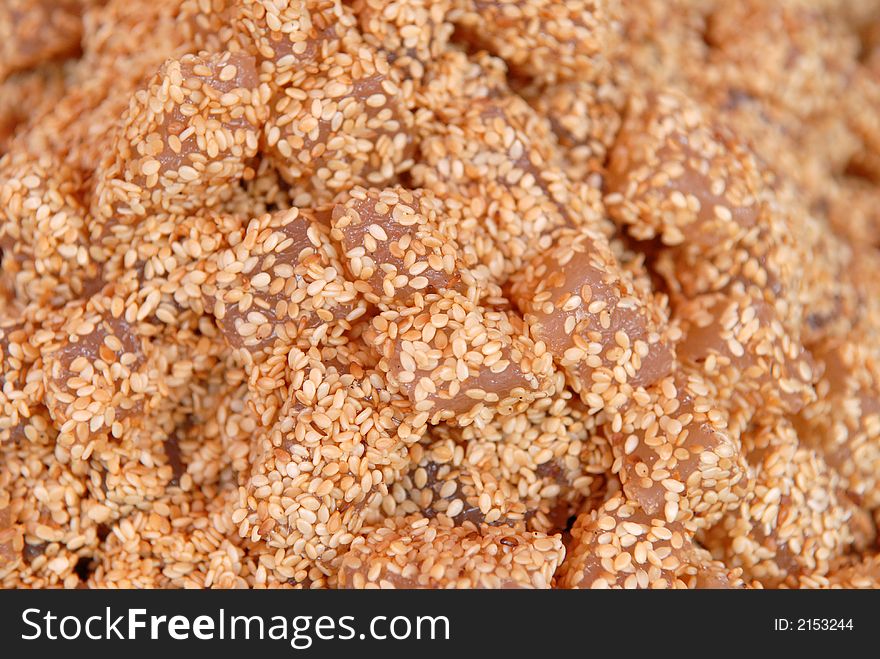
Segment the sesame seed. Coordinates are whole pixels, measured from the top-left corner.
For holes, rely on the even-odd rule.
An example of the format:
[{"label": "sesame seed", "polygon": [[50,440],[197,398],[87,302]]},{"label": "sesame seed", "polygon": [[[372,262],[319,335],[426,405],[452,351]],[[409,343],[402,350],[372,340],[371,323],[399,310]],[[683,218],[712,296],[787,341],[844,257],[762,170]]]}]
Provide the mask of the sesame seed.
[{"label": "sesame seed", "polygon": [[0,48],[0,586],[11,588],[369,588],[604,588],[877,587],[875,546],[880,492],[877,248],[880,165],[878,42],[866,13],[828,3],[673,3],[425,2],[255,2],[220,2],[150,3],[22,3],[13,13],[0,8],[0,26],[15,25]]}]

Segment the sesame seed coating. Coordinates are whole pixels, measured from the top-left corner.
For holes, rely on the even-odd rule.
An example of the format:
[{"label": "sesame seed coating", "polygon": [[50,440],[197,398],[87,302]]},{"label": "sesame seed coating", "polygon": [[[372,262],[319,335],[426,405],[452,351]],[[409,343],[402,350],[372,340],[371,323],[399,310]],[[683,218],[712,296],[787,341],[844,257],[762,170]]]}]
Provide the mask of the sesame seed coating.
[{"label": "sesame seed coating", "polygon": [[470,279],[455,239],[457,227],[438,199],[428,191],[411,191],[401,188],[388,188],[380,191],[355,188],[347,194],[345,200],[334,207],[331,237],[341,245],[347,269],[367,302],[384,306],[417,307],[425,295],[466,289]]},{"label": "sesame seed coating", "polygon": [[299,64],[312,62],[320,57],[337,51],[343,36],[348,34],[353,18],[340,2],[333,0],[243,0],[229,5],[229,11],[232,25],[242,48],[252,51],[260,60],[262,69],[271,70],[273,74],[291,73]]},{"label": "sesame seed coating", "polygon": [[[6,91],[0,98],[0,155],[7,151],[14,136],[21,131],[33,126],[33,119],[40,116],[58,103],[65,94],[64,66],[62,62],[55,64],[46,64],[35,69],[27,70],[11,75],[2,83]],[[29,107],[23,107],[18,99],[23,98],[34,99]]]},{"label": "sesame seed coating", "polygon": [[411,469],[392,489],[382,504],[382,513],[409,516],[420,511],[428,517],[446,516],[460,523],[470,521],[476,524],[506,525],[549,533],[565,530],[570,517],[593,501],[601,500],[613,460],[610,445],[597,430],[597,417],[589,414],[569,391],[539,400],[519,414],[497,417],[482,429],[473,424],[462,428],[433,427],[426,439],[410,448]]},{"label": "sesame seed coating", "polygon": [[634,395],[632,404],[613,418],[608,429],[615,452],[615,471],[619,472],[624,491],[640,508],[644,514],[658,517],[667,523],[695,527],[705,526],[738,503],[745,492],[741,480],[746,470],[736,430],[728,427],[726,415],[717,407],[714,388],[695,372],[679,371],[646,390],[641,390]]},{"label": "sesame seed coating", "polygon": [[386,53],[389,63],[401,71],[402,77],[419,80],[425,75],[425,66],[433,59],[444,56],[454,27],[446,20],[453,4],[451,0],[414,0],[410,2],[399,2],[395,0],[356,0],[352,5],[365,40],[369,44]]},{"label": "sesame seed coating", "polygon": [[3,561],[3,567],[0,571],[0,578],[2,578],[7,571],[10,571],[16,567],[16,563],[23,548],[23,539],[19,530],[12,525],[12,518],[10,509],[7,502],[0,512],[0,557]]},{"label": "sesame seed coating", "polygon": [[152,2],[130,2],[126,0],[103,0],[91,3],[83,14],[82,55],[80,59],[66,61],[64,71],[65,82],[64,97],[47,109],[45,116],[34,117],[28,127],[16,136],[16,144],[34,154],[54,153],[64,158],[70,166],[91,174],[107,156],[117,135],[120,116],[129,106],[132,95],[146,84],[165,60],[199,50],[192,47],[194,15],[196,11],[190,0],[156,0]]},{"label": "sesame seed coating", "polygon": [[0,10],[0,63],[0,79],[5,79],[11,73],[32,68],[42,63],[75,54],[79,48],[79,40],[82,34],[82,21],[80,13],[84,5],[91,4],[91,0],[14,0],[3,4]]},{"label": "sesame seed coating", "polygon": [[[96,216],[117,220],[163,212],[183,213],[203,208],[215,208],[227,200],[238,181],[245,176],[246,161],[257,153],[259,117],[264,110],[262,98],[256,89],[257,81],[254,60],[244,55],[226,53],[218,56],[185,55],[182,59],[168,62],[150,82],[145,91],[135,95],[127,113],[112,158],[100,167],[93,211]],[[114,233],[112,225],[100,227],[106,233]]]},{"label": "sesame seed coating", "polygon": [[358,185],[379,185],[389,182],[412,165],[411,115],[406,106],[407,88],[401,88],[384,58],[361,47],[354,54],[340,53],[332,60],[325,60],[314,71],[307,68],[295,73],[271,102],[269,120],[264,129],[264,138],[275,164],[289,182],[301,185],[313,201],[326,201],[327,190],[330,194]]},{"label": "sesame seed coating", "polygon": [[727,565],[743,567],[747,576],[757,579],[766,585],[790,584],[803,572],[817,577],[827,574],[834,559],[842,555],[854,541],[850,526],[854,504],[845,496],[840,478],[825,462],[816,451],[799,446],[798,436],[791,424],[783,421],[772,427],[767,427],[745,433],[742,438],[743,448],[750,467],[750,494],[739,507],[738,514],[726,516],[718,526],[707,531],[702,543],[711,549],[717,548]]},{"label": "sesame seed coating", "polygon": [[408,397],[416,414],[427,416],[432,424],[447,420],[463,425],[488,418],[496,411],[507,414],[521,410],[532,401],[550,394],[553,369],[552,356],[533,340],[525,323],[515,310],[502,308],[488,309],[457,293],[427,295],[424,305],[413,309],[391,310],[380,313],[373,320],[366,336],[368,342],[381,357],[378,368],[387,375],[389,384]]},{"label": "sesame seed coating", "polygon": [[331,339],[347,329],[366,311],[353,284],[345,279],[338,248],[330,240],[328,228],[318,215],[294,209],[256,217],[239,231],[227,236],[230,246],[211,256],[205,280],[200,287],[207,297],[206,306],[218,319],[223,334],[232,348],[244,348],[255,355],[280,340],[285,343],[297,341],[309,344]]},{"label": "sesame seed coating", "polygon": [[558,587],[570,589],[641,589],[693,588],[697,586],[723,588],[742,587],[741,571],[728,569],[698,550],[691,536],[677,524],[653,518],[642,510],[637,503],[628,500],[619,494],[615,494],[596,510],[579,516],[572,530],[572,539],[568,549],[568,556],[557,576]]},{"label": "sesame seed coating", "polygon": [[2,276],[19,301],[58,304],[89,294],[100,275],[100,270],[88,248],[86,213],[80,202],[81,178],[51,157],[32,158],[29,154],[19,151],[10,154],[0,165],[0,247],[3,251]]},{"label": "sesame seed coating", "polygon": [[880,177],[880,122],[874,114],[867,110],[875,105],[880,97],[880,57],[875,54],[869,62],[870,68],[863,68],[854,72],[847,99],[852,105],[852,110],[846,114],[847,125],[854,134],[859,144],[849,165],[854,173],[863,175],[875,183]]},{"label": "sesame seed coating", "polygon": [[566,170],[573,180],[584,179],[602,171],[610,149],[614,142],[621,125],[624,105],[626,101],[611,73],[603,71],[596,81],[568,81],[547,86],[534,84],[521,92],[539,114],[548,118],[567,162]]},{"label": "sesame seed coating", "polygon": [[784,331],[771,306],[761,300],[754,300],[738,286],[733,286],[727,294],[711,294],[694,298],[681,305],[683,339],[677,346],[679,358],[686,363],[702,367],[705,376],[719,386],[719,396],[731,410],[756,409],[777,415],[796,413],[815,398],[813,387],[815,364],[810,353]]},{"label": "sesame seed coating", "polygon": [[539,77],[549,82],[579,76],[588,77],[598,65],[614,37],[609,4],[601,0],[577,0],[566,3],[561,7],[548,0],[537,0],[523,4],[512,0],[459,0],[450,19],[466,31],[467,37],[505,60],[511,68],[527,75]]},{"label": "sesame seed coating", "polygon": [[[6,538],[10,536],[11,560],[0,563],[0,577],[7,588],[11,584],[33,588],[76,586],[78,579],[73,570],[80,555],[89,555],[97,544],[97,525],[85,513],[95,502],[87,493],[82,477],[56,459],[51,443],[29,445],[25,448],[5,443],[0,448],[4,465],[0,483],[8,501],[3,513]],[[81,464],[78,470],[87,471]]]},{"label": "sesame seed coating", "polygon": [[877,589],[880,584],[880,560],[876,554],[855,562],[851,559],[842,563],[826,577],[801,577],[798,586],[806,588],[839,589],[843,588],[850,589]]},{"label": "sesame seed coating", "polygon": [[365,44],[359,32],[351,26],[355,21],[348,8],[335,1],[273,3],[257,0],[242,3],[233,22],[246,37],[243,47],[257,57],[262,92],[266,94],[270,114],[263,127],[262,140],[267,155],[286,180],[296,188],[296,197],[306,203],[328,201],[335,193],[359,185],[382,185],[411,167],[413,146],[412,85],[401,80],[398,70],[391,68],[385,55]]},{"label": "sesame seed coating", "polygon": [[671,366],[671,356],[657,329],[660,319],[653,314],[650,306],[637,296],[632,283],[619,266],[605,239],[599,234],[585,231],[565,232],[557,234],[557,246],[538,257],[514,278],[512,293],[535,337],[543,342],[569,376],[570,385],[592,409],[598,410],[606,407],[612,409],[628,400],[632,388],[649,385],[666,374]]},{"label": "sesame seed coating", "polygon": [[[86,309],[72,311],[75,315],[63,325],[54,341],[45,349],[44,376],[46,383],[46,404],[53,418],[61,427],[59,441],[64,442],[64,437],[87,437],[105,425],[111,426],[138,412],[143,405],[146,391],[136,376],[145,362],[144,348],[132,328],[124,318],[116,318],[109,314],[91,313]],[[104,404],[93,411],[89,409],[92,398]]]},{"label": "sesame seed coating", "polygon": [[343,560],[339,575],[340,587],[352,589],[379,588],[418,588],[471,589],[476,588],[507,589],[530,588],[545,589],[550,587],[553,574],[565,555],[560,535],[550,536],[534,532],[518,532],[502,527],[476,526],[469,522],[461,526],[453,526],[451,522],[417,517],[390,521],[365,536],[362,541],[355,544]]},{"label": "sesame seed coating", "polygon": [[[264,426],[250,446],[250,466],[233,517],[240,536],[273,548],[290,548],[330,573],[359,530],[369,507],[377,504],[406,467],[406,445],[418,440],[418,434],[403,417],[405,410],[387,389],[379,374],[364,369],[354,356],[337,350],[333,362],[316,350],[305,352],[292,348],[280,364],[283,392],[281,400],[277,402],[275,386],[262,401],[257,389],[254,408]],[[263,387],[264,375],[255,383]]]},{"label": "sesame seed coating", "polygon": [[[824,111],[831,100],[841,95],[854,71],[856,39],[843,28],[839,19],[828,19],[807,3],[785,2],[770,5],[754,0],[738,3],[719,3],[708,20],[706,39],[715,47],[711,56],[719,60],[717,67],[726,84],[737,87],[749,93],[769,99],[798,116],[809,116]],[[756,38],[766,30],[785,36],[767,42]],[[762,76],[748,75],[754,68],[760,68]]]},{"label": "sesame seed coating", "polygon": [[842,181],[838,189],[834,191],[829,212],[829,223],[833,226],[834,230],[846,236],[854,245],[870,245],[876,248],[878,237],[880,233],[880,214],[878,214],[878,193],[876,187],[857,178]]},{"label": "sesame seed coating", "polygon": [[880,11],[873,2],[669,0],[633,2],[524,0],[9,0],[0,14],[0,588],[876,588],[880,507],[880,223],[877,212],[880,177]]},{"label": "sesame seed coating", "polygon": [[822,378],[816,386],[817,400],[802,410],[797,420],[800,434],[807,445],[816,447],[847,484],[847,489],[863,499],[867,509],[875,509],[878,502],[877,483],[877,466],[880,462],[877,440],[880,435],[880,363],[878,359],[876,339],[860,335],[857,329],[852,338],[837,345],[829,344],[817,348],[816,354],[825,368]]},{"label": "sesame seed coating", "polygon": [[34,320],[22,316],[21,309],[16,309],[9,316],[5,317],[0,328],[0,406],[2,412],[0,419],[0,443],[19,443],[24,439],[38,441],[56,434],[43,401],[43,382],[39,366],[35,367],[41,352],[28,340],[36,328]]},{"label": "sesame seed coating", "polygon": [[553,162],[555,141],[548,123],[517,95],[506,95],[498,99],[490,97],[476,100],[440,97],[444,104],[436,111],[441,123],[419,143],[423,162],[413,169],[412,176],[417,183],[451,196],[460,208],[460,240],[475,246],[478,257],[498,284],[503,284],[510,276],[551,245],[554,232],[574,226],[600,226],[603,222],[598,205],[598,192],[589,186],[571,181]]},{"label": "sesame seed coating", "polygon": [[720,135],[707,126],[698,106],[679,93],[660,93],[632,100],[624,123],[613,150],[609,170],[607,205],[613,218],[630,226],[630,230],[637,239],[649,239],[660,236],[665,245],[687,244],[722,248],[737,240],[756,223],[759,210],[756,164],[724,135]]}]

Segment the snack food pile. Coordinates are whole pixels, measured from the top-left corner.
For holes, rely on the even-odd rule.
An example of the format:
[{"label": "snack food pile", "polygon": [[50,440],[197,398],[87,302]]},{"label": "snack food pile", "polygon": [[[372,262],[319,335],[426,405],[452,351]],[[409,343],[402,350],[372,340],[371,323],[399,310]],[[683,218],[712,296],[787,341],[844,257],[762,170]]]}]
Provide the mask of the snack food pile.
[{"label": "snack food pile", "polygon": [[663,0],[618,3],[602,0],[12,0],[0,6],[0,578],[3,587],[811,588],[880,586],[880,84],[880,2]]}]

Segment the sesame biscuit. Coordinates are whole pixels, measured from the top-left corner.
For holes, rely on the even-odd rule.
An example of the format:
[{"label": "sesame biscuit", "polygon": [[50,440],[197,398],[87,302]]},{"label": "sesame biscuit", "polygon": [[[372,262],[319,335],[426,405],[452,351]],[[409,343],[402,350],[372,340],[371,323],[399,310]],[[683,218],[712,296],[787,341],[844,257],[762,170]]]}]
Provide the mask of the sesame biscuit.
[{"label": "sesame biscuit", "polygon": [[750,495],[744,500],[736,514],[725,517],[718,526],[707,531],[702,543],[711,550],[716,548],[728,565],[742,567],[747,575],[769,586],[784,582],[793,583],[801,573],[819,576],[827,574],[834,560],[846,552],[853,542],[851,526],[853,503],[846,497],[838,474],[829,468],[818,452],[800,446],[797,434],[789,422],[779,422],[776,426],[757,429],[742,435],[743,449],[750,466]]},{"label": "sesame biscuit", "polygon": [[347,269],[354,280],[357,288],[367,302],[383,306],[418,307],[426,295],[451,291],[463,292],[478,285],[473,276],[467,272],[467,264],[456,240],[457,226],[440,201],[428,191],[387,188],[382,190],[354,188],[333,209],[331,237],[341,245]]},{"label": "sesame biscuit", "polygon": [[615,455],[614,471],[619,473],[624,491],[645,514],[658,517],[668,523],[696,527],[705,527],[739,502],[745,491],[743,479],[746,470],[737,429],[729,426],[727,416],[717,402],[715,388],[695,371],[681,370],[650,387],[636,392],[630,405],[613,416],[606,429]]},{"label": "sesame biscuit", "polygon": [[576,77],[589,78],[613,43],[615,35],[612,21],[613,11],[607,2],[592,0],[577,0],[558,7],[546,0],[533,0],[524,4],[506,0],[459,0],[450,18],[466,32],[467,38],[504,59],[513,69],[549,82]]},{"label": "sesame biscuit", "polygon": [[526,324],[515,310],[507,308],[485,308],[459,293],[428,295],[422,308],[384,311],[374,317],[365,338],[381,358],[377,368],[387,374],[389,384],[408,397],[416,413],[426,415],[432,424],[446,420],[465,425],[478,419],[486,420],[495,412],[508,414],[522,409],[532,401],[553,393],[547,384],[552,381],[553,365],[550,353],[541,351],[540,344],[533,339]]},{"label": "sesame biscuit", "polygon": [[649,0],[639,2],[511,0],[11,0],[0,8],[0,586],[6,588],[851,588],[876,586],[880,409],[877,185],[880,181],[880,15],[872,3]]},{"label": "sesame biscuit", "polygon": [[89,250],[87,214],[81,200],[83,181],[74,172],[48,156],[34,157],[24,151],[15,149],[0,166],[0,247],[3,251],[2,276],[19,301],[57,305],[92,293],[101,277],[100,267]]},{"label": "sesame biscuit", "polygon": [[570,391],[537,401],[522,413],[496,417],[481,429],[473,425],[453,429],[440,426],[431,429],[426,439],[410,448],[411,470],[395,485],[382,503],[382,513],[397,516],[421,513],[429,517],[446,516],[458,524],[468,521],[478,524],[505,525],[548,533],[563,531],[568,525],[569,518],[592,501],[601,500],[607,483],[606,474],[612,467],[613,457],[609,443],[599,431],[597,417],[590,414]]},{"label": "sesame biscuit", "polygon": [[252,219],[237,232],[227,236],[227,247],[212,254],[205,269],[204,282],[198,285],[205,298],[205,307],[217,318],[223,335],[231,347],[245,349],[254,359],[271,352],[274,345],[290,346],[298,342],[311,345],[332,340],[346,330],[366,311],[365,304],[353,283],[347,279],[341,259],[341,251],[331,239],[329,227],[318,214],[293,208]]},{"label": "sesame biscuit", "polygon": [[539,588],[549,589],[554,571],[565,555],[560,537],[531,532],[517,533],[504,527],[476,526],[469,522],[461,526],[453,526],[448,522],[417,517],[404,519],[395,524],[392,520],[372,532],[354,546],[344,559],[340,571],[340,588],[360,589],[369,588]]},{"label": "sesame biscuit", "polygon": [[568,548],[568,556],[557,576],[557,587],[569,589],[646,589],[679,589],[692,588],[698,585],[728,588],[742,586],[741,572],[728,569],[696,549],[691,535],[676,524],[653,518],[642,510],[639,505],[618,494],[611,497],[599,508],[579,516],[572,530],[572,539]]},{"label": "sesame biscuit", "polygon": [[336,365],[319,354],[292,349],[287,357],[282,386],[286,388],[280,409],[269,408],[262,413],[263,429],[251,442],[248,472],[232,517],[240,536],[276,548],[290,548],[331,570],[357,535],[369,507],[377,504],[406,467],[406,445],[419,439],[419,431],[408,423],[399,401],[387,390],[379,373],[363,369],[354,356],[349,362],[339,353]]},{"label": "sesame biscuit", "polygon": [[669,373],[672,357],[659,331],[660,319],[636,293],[632,281],[620,267],[602,234],[582,230],[558,233],[556,246],[537,258],[514,278],[513,295],[535,337],[543,342],[569,377],[569,384],[593,410],[620,408],[634,388],[649,385]]},{"label": "sesame biscuit", "polygon": [[227,200],[235,184],[244,177],[248,159],[256,154],[258,139],[257,127],[265,102],[257,89],[256,65],[248,56],[227,53],[219,56],[184,56],[180,61],[169,61],[149,84],[146,92],[137,95],[130,106],[111,159],[101,167],[92,212],[98,217],[107,217],[109,223],[102,226],[104,237],[92,230],[100,243],[126,239],[122,229],[116,230],[110,218],[125,226],[126,219],[157,213],[183,213],[204,208],[217,208]]},{"label": "sesame biscuit", "polygon": [[3,44],[0,54],[0,79],[5,79],[12,73],[32,68],[45,62],[74,55],[78,52],[82,28],[81,11],[85,5],[91,4],[91,0],[32,1],[28,0],[16,0],[4,4],[0,13],[0,38]]}]

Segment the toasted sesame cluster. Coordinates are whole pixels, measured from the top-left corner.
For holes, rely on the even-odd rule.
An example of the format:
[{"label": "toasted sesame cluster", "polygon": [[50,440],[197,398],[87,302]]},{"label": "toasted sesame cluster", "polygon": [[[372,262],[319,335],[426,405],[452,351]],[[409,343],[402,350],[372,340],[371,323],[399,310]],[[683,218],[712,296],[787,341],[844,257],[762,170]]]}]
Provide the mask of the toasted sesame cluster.
[{"label": "toasted sesame cluster", "polygon": [[0,7],[0,588],[880,588],[880,29],[880,2],[653,0],[638,2],[525,0],[14,0]]},{"label": "toasted sesame cluster", "polygon": [[560,535],[550,536],[536,532],[519,532],[499,526],[483,525],[477,526],[467,521],[458,526],[448,517],[432,519],[419,515],[414,518],[400,517],[387,520],[384,525],[366,535],[362,542],[354,543],[342,561],[338,578],[338,587],[353,589],[376,588],[486,588],[492,589],[549,588],[565,553]]}]

